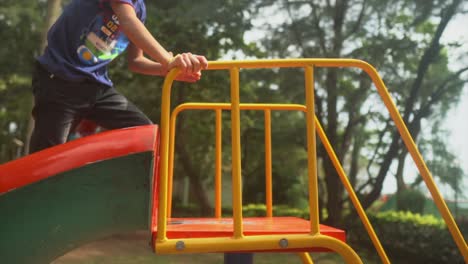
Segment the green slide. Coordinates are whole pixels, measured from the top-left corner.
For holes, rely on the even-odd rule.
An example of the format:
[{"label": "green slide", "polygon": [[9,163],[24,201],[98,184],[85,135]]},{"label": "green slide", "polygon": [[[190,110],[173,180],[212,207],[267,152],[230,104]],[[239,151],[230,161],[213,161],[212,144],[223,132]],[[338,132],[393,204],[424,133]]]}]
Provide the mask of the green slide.
[{"label": "green slide", "polygon": [[10,264],[29,263],[48,263],[69,251],[82,245],[114,234],[149,229],[151,219],[154,159],[158,143],[158,126],[143,126],[132,128],[105,132],[79,139],[0,165],[0,263]]}]

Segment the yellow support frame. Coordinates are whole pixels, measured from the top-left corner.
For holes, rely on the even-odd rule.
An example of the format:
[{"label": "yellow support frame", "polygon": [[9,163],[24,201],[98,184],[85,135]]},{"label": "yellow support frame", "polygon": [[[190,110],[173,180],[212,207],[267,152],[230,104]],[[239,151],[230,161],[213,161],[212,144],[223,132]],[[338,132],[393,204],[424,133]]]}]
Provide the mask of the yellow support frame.
[{"label": "yellow support frame", "polygon": [[[369,235],[375,246],[384,259],[387,258],[378,238],[367,217],[356,195],[335,154],[325,133],[318,120],[314,114],[313,119],[315,120],[314,125],[309,125],[309,127],[314,127],[318,134],[322,142],[330,152],[328,152],[331,159],[338,162],[333,165],[340,167],[343,174],[342,180],[347,190],[350,194],[351,199],[357,211],[361,212],[359,215],[364,223]],[[265,114],[265,155],[271,159],[271,111],[300,111],[307,114],[307,106],[296,104],[247,104],[240,104],[240,110],[263,110]],[[174,156],[175,133],[176,121],[179,114],[184,111],[189,110],[213,110],[217,113],[216,130],[218,130],[220,119],[219,121],[218,113],[223,110],[231,110],[231,105],[227,103],[185,103],[176,107],[173,111],[170,118],[170,127],[171,135],[169,145],[170,157]],[[271,197],[271,161],[266,160],[266,205],[267,217],[272,217],[272,200],[268,198]],[[220,190],[215,192],[215,213],[221,210],[221,205],[220,196],[216,195]],[[303,252],[300,256],[304,263],[311,263],[306,260],[307,253]],[[169,186],[172,186],[173,177],[173,172],[169,170]],[[171,201],[172,195],[172,188],[168,187],[168,201]],[[215,182],[221,182],[220,173],[215,173]],[[309,173],[309,181],[313,178],[314,168]],[[317,226],[317,232],[311,231],[311,236],[319,234],[318,223]],[[169,160],[169,168],[173,170],[173,160]],[[216,134],[215,141],[218,142],[222,140]],[[171,209],[169,206],[168,211],[168,217],[171,218]],[[216,143],[216,157],[220,151]],[[312,231],[316,224],[311,223],[311,229]],[[338,243],[337,239],[334,243]]]},{"label": "yellow support frame", "polygon": [[[315,142],[314,130],[317,131],[362,221],[383,263],[390,263],[350,183],[343,169],[314,114],[313,82],[313,68],[318,67],[349,67],[362,69],[370,76],[378,91],[384,103],[434,200],[458,248],[467,263],[468,261],[468,247],[444,201],[426,165],[383,82],[374,67],[364,61],[351,59],[277,59],[275,60],[217,61],[209,62],[209,70],[229,70],[231,79],[231,104],[227,104],[231,110],[232,134],[232,163],[234,236],[230,238],[200,238],[184,239],[184,253],[237,251],[248,250],[253,251],[258,250],[279,249],[278,241],[287,237],[289,244],[288,248],[301,248],[314,246],[328,248],[340,254],[349,263],[361,263],[360,259],[350,247],[341,241],[321,235],[318,224],[318,208]],[[306,107],[299,105],[302,111],[306,112],[307,121],[309,178],[311,233],[307,235],[294,235],[244,236],[242,226],[242,203],[240,149],[240,112],[241,106],[239,98],[239,70],[250,68],[305,68]],[[168,195],[171,188],[170,177],[171,171],[169,159],[174,157],[170,150],[170,143],[174,138],[175,130],[170,128],[170,104],[171,86],[179,70],[174,68],[167,76],[163,86],[161,113],[161,146],[159,192],[158,225],[158,232],[155,247],[157,253],[182,253],[176,249],[176,244],[180,239],[167,239],[167,220],[170,210]]]}]

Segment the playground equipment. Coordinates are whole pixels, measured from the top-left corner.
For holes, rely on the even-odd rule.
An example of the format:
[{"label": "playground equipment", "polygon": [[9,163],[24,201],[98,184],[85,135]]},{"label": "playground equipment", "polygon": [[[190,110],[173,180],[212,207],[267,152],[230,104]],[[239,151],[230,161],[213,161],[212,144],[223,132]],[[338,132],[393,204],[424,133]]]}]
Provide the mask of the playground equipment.
[{"label": "playground equipment", "polygon": [[[320,137],[360,218],[364,225],[383,263],[390,263],[346,175],[314,113],[314,67],[351,67],[360,68],[370,76],[375,85],[418,169],[424,180],[464,259],[468,262],[468,248],[435,183],[380,77],[372,66],[362,61],[347,59],[293,59],[284,60],[231,61],[209,62],[209,70],[229,70],[231,82],[231,103],[187,103],[176,107],[171,114],[170,97],[172,83],[179,70],[173,68],[164,81],[160,132],[157,126],[147,126],[106,132],[80,139],[36,153],[0,166],[0,211],[4,217],[0,217],[0,258],[7,263],[47,263],[66,252],[83,244],[115,233],[146,229],[152,231],[154,248],[157,254],[208,252],[254,252],[258,251],[297,252],[304,263],[313,263],[307,252],[315,250],[326,249],[339,253],[347,263],[362,263],[361,259],[355,251],[346,244],[344,231],[319,224],[315,132]],[[176,120],[178,113],[190,109],[202,109],[216,112],[216,153],[215,216],[211,218],[171,218],[172,177]],[[271,111],[303,111],[306,115],[308,160],[310,221],[298,218],[274,217],[272,213],[271,154]],[[240,111],[245,109],[263,111],[265,115],[266,204],[267,208],[267,217],[247,218],[242,217],[242,206],[240,138]],[[287,67],[304,68],[306,105],[280,104],[241,104],[239,98],[239,69],[258,68],[282,68]],[[231,111],[233,218],[221,218],[221,137],[221,111]]]}]

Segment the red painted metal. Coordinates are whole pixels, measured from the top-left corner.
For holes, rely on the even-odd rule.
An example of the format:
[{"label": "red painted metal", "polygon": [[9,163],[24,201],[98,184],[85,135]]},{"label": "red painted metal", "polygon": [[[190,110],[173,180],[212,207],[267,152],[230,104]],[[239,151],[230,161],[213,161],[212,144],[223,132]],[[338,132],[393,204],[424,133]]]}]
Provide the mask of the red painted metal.
[{"label": "red painted metal", "polygon": [[19,159],[0,165],[0,195],[15,189],[53,176],[66,171],[99,161],[145,151],[152,151],[154,146],[158,129],[158,125],[149,125],[123,129],[113,130],[104,132],[78,139],[37,152]]},{"label": "red painted metal", "polygon": [[[168,222],[168,227],[167,234],[168,238],[196,238],[219,237],[229,237],[233,235],[233,222],[232,218],[171,218]],[[243,221],[244,234],[247,235],[302,234],[310,233],[310,224],[308,220],[296,217],[245,217]],[[321,233],[325,235],[329,235],[345,242],[345,231],[324,225],[321,225]],[[157,226],[153,226],[153,231],[157,232]]]},{"label": "red painted metal", "polygon": [[[167,237],[170,239],[197,238],[233,237],[233,222],[232,218],[224,218],[220,219],[214,218],[172,218],[168,220],[167,231]],[[246,236],[253,235],[310,234],[310,225],[309,221],[301,218],[293,217],[251,217],[243,219],[243,231]],[[346,236],[345,231],[324,225],[320,225],[320,233],[324,235],[331,236],[346,243]],[[157,233],[157,226],[153,224],[153,244]],[[315,250],[322,251],[325,249],[314,248],[309,250]],[[302,251],[306,249],[292,249],[291,251]],[[283,248],[281,251],[285,251]]]},{"label": "red painted metal", "polygon": [[151,226],[157,226],[158,216],[159,194],[159,190],[160,160],[160,133],[157,133],[157,140],[155,141],[154,148],[155,151],[154,156],[153,174],[152,199],[152,211]]}]

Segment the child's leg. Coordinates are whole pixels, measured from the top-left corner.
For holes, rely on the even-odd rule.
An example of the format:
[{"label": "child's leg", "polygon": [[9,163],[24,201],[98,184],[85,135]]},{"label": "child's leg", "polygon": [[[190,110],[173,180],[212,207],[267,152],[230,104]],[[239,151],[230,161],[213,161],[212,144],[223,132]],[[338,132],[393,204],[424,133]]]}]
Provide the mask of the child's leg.
[{"label": "child's leg", "polygon": [[35,106],[33,115],[35,122],[34,128],[30,142],[30,153],[31,153],[56,145],[61,144],[66,142],[72,125],[75,119],[75,113],[57,105],[48,105],[50,106],[39,107]]},{"label": "child's leg", "polygon": [[35,121],[34,129],[30,141],[30,153],[34,152],[59,144],[66,142],[69,133],[72,126],[80,117],[79,113],[91,105],[89,103],[89,98],[94,96],[87,94],[95,90],[75,83],[68,82],[55,77],[42,68],[40,65],[37,65],[35,71],[32,84],[35,103],[32,113]]},{"label": "child's leg", "polygon": [[98,97],[90,113],[85,118],[95,121],[99,125],[106,129],[113,129],[129,127],[152,124],[151,120],[135,106],[113,88],[111,87],[101,90],[102,92]]}]

